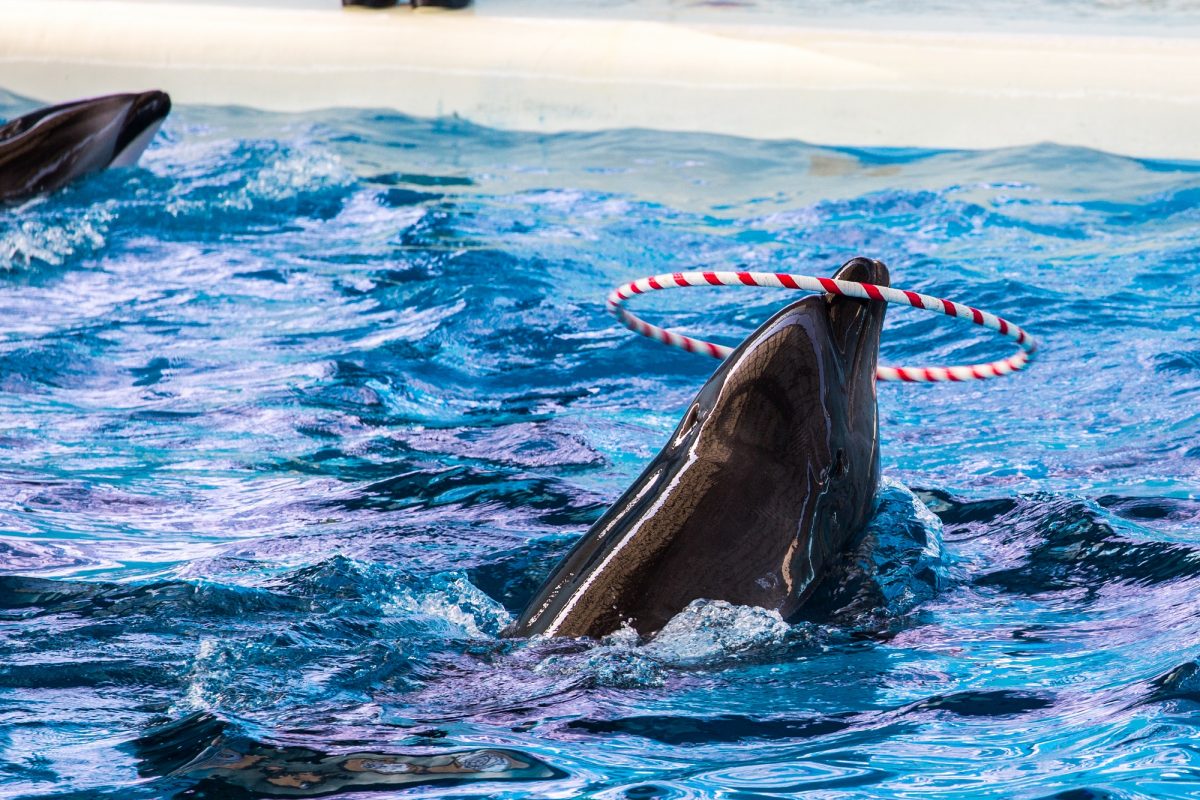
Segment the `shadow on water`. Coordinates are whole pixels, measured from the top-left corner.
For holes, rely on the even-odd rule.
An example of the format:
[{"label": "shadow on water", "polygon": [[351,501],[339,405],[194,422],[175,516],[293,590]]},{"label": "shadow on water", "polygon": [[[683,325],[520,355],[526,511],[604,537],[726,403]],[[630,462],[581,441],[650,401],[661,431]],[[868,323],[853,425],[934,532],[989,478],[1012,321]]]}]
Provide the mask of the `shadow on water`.
[{"label": "shadow on water", "polygon": [[491,597],[501,603],[510,614],[518,615],[558,562],[569,550],[576,540],[576,535],[549,537],[537,540],[526,546],[494,554],[486,563],[468,570],[468,576],[471,582]]},{"label": "shadow on water", "polygon": [[801,719],[784,719],[729,715],[715,717],[641,716],[605,720],[581,719],[570,722],[566,728],[597,734],[619,734],[643,737],[674,745],[705,744],[754,740],[791,740],[817,738],[849,730],[872,731],[871,737],[899,736],[917,730],[921,719],[941,713],[965,717],[1007,718],[1051,707],[1054,700],[1039,694],[1009,690],[969,691],[933,697],[890,710],[862,713],[852,712]]}]

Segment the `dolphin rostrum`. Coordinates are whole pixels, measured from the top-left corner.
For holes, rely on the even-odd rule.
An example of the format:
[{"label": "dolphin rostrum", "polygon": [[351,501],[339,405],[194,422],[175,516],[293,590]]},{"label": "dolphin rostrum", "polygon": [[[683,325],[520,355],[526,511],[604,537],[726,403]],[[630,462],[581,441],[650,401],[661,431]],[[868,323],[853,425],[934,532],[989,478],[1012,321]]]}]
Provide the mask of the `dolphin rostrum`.
[{"label": "dolphin rostrum", "polygon": [[144,151],[170,111],[171,103],[168,95],[159,90],[134,94],[118,94],[47,107],[12,120],[0,127],[0,203],[16,202],[38,194],[54,191],[77,179],[110,167],[132,166]]},{"label": "dolphin rostrum", "polygon": [[[776,313],[729,355],[696,396],[665,447],[617,502],[596,522],[553,571],[506,635],[603,636],[627,623],[643,635],[654,632],[695,599],[704,598],[776,610],[786,619],[795,616],[832,562],[870,519],[880,474],[875,374],[886,304],[826,294],[803,299]],[[882,262],[856,257],[836,273],[835,278],[888,286],[890,273]]]}]

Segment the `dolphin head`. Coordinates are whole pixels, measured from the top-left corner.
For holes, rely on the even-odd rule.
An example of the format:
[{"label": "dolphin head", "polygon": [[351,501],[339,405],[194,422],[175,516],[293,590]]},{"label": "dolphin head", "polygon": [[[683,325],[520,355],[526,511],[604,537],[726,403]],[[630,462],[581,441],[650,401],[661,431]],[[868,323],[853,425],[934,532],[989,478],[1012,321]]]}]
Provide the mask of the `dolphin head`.
[{"label": "dolphin head", "polygon": [[[737,452],[789,460],[801,452],[810,452],[814,443],[808,438],[823,421],[815,417],[838,413],[839,408],[818,409],[815,403],[830,392],[847,395],[846,419],[830,420],[851,425],[860,406],[874,418],[875,388],[874,376],[886,304],[827,294],[808,297],[787,306],[764,323],[731,354],[705,384],[685,414],[671,439],[673,447],[687,447],[703,457],[725,460]],[[835,279],[889,285],[889,273],[883,262],[857,257],[838,269]],[[829,465],[837,474],[850,467],[846,459],[855,453],[830,453],[838,463]],[[873,449],[877,443],[873,430],[869,436],[856,428],[857,438]]]},{"label": "dolphin head", "polygon": [[[708,464],[714,485],[701,514],[705,525],[725,528],[719,542],[696,529],[667,551],[688,564],[700,596],[772,607],[772,597],[786,597],[776,606],[785,617],[795,612],[816,585],[828,561],[840,553],[871,516],[879,477],[879,449],[875,377],[886,304],[829,294],[801,299],[776,313],[733,351],[696,396],[667,445],[675,463]],[[856,257],[837,270],[834,278],[889,286],[889,271],[882,262]],[[729,563],[758,564],[746,570],[746,587],[733,590],[709,570],[721,556]]]},{"label": "dolphin head", "polygon": [[[775,609],[786,618],[796,615],[830,565],[864,526],[872,512],[880,472],[875,377],[885,303],[824,294],[794,302],[770,318],[733,351],[701,389],[664,448],[639,477],[562,560],[508,631],[508,635],[602,636],[627,623],[642,633],[654,633],[697,598]],[[835,278],[889,285],[888,269],[878,261],[857,257],[837,271]]]},{"label": "dolphin head", "polygon": [[140,93],[110,95],[43,108],[13,120],[0,127],[0,202],[12,202],[37,194],[56,190],[77,179],[110,167],[133,166],[152,139],[172,107],[169,97],[160,90]]}]

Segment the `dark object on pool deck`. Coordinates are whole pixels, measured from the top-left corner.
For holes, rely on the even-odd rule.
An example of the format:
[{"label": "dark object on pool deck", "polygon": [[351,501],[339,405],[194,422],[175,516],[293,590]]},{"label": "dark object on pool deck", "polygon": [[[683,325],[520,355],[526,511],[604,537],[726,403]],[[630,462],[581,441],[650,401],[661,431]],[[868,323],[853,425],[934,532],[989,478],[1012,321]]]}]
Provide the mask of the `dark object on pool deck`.
[{"label": "dark object on pool deck", "polygon": [[[880,473],[875,374],[886,303],[826,295],[806,298],[777,313],[742,343],[722,364],[697,395],[667,445],[616,503],[599,519],[556,568],[506,634],[601,637],[627,621],[642,634],[654,632],[695,599],[704,598],[775,609],[788,619],[804,604],[832,560],[852,541],[871,515]],[[859,257],[845,264],[834,277],[888,286],[889,272],[883,263]]]},{"label": "dark object on pool deck", "polygon": [[[438,7],[452,9],[462,9],[470,5],[471,0],[408,0],[407,4],[414,8],[421,7]],[[358,6],[372,8],[391,8],[400,4],[400,0],[342,0],[342,6]]]},{"label": "dark object on pool deck", "polygon": [[56,190],[77,179],[110,167],[132,166],[144,151],[171,109],[170,97],[160,90],[135,94],[118,94],[47,107],[15,119],[0,127],[0,202],[12,202]]}]

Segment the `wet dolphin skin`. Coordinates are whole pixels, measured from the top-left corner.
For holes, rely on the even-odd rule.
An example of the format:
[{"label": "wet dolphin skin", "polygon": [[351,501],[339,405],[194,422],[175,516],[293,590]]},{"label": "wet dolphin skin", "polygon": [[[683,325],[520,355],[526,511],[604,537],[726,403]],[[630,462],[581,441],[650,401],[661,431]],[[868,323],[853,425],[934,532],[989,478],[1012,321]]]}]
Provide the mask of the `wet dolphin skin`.
[{"label": "wet dolphin skin", "polygon": [[[704,598],[777,610],[785,619],[794,615],[813,591],[832,558],[840,553],[869,519],[879,478],[879,454],[875,376],[885,303],[828,295],[804,298],[777,313],[753,333],[721,365],[693,400],[666,446],[618,501],[598,520],[554,570],[506,635],[604,636],[626,623],[643,634],[654,632],[695,599]],[[857,257],[837,271],[835,278],[889,285],[888,269],[880,262]]]},{"label": "wet dolphin skin", "polygon": [[56,190],[79,178],[112,167],[131,166],[136,162],[170,111],[171,103],[168,95],[159,90],[134,94],[118,94],[47,107],[15,119],[0,127],[0,203],[10,203]]}]

